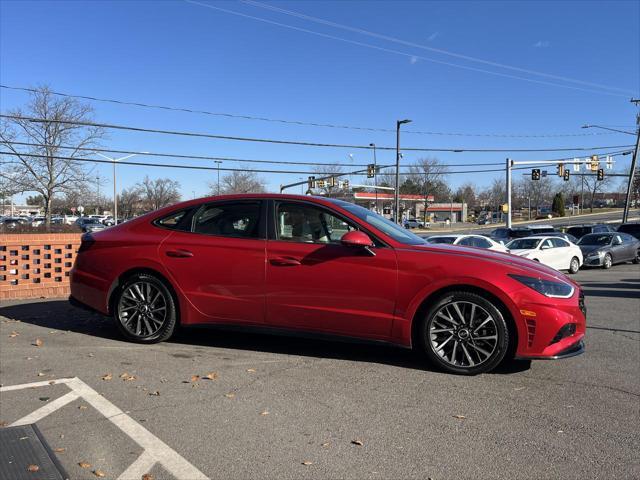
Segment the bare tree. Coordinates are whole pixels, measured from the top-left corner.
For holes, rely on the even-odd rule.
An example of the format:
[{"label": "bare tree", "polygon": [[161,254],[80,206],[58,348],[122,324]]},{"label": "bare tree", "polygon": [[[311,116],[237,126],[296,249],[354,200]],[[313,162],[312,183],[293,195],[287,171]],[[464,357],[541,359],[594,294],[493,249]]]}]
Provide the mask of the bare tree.
[{"label": "bare tree", "polygon": [[[220,193],[224,194],[243,193],[260,193],[265,191],[266,182],[262,178],[258,177],[256,173],[250,172],[232,171],[221,179]],[[209,187],[212,194],[216,194],[218,190],[217,187],[217,183],[210,182]]]},{"label": "bare tree", "polygon": [[[339,165],[324,165],[314,167],[315,176],[318,177],[334,176],[343,173],[343,168]],[[333,193],[339,189],[338,184],[340,177],[337,177],[334,187],[329,186],[329,181],[327,180],[324,188],[315,188],[325,194],[329,194]]]},{"label": "bare tree", "polygon": [[118,203],[120,211],[119,216],[126,218],[130,218],[136,215],[140,211],[142,204],[142,189],[137,185],[123,190],[118,197]]},{"label": "bare tree", "polygon": [[466,203],[468,207],[473,208],[476,203],[476,186],[469,182],[466,182],[457,189],[454,197],[454,201]]},{"label": "bare tree", "polygon": [[146,175],[142,182],[135,186],[140,190],[142,204],[145,210],[156,210],[177,202],[182,198],[179,192],[180,186],[179,182],[166,178],[160,178],[152,180]]},{"label": "bare tree", "polygon": [[[86,127],[63,122],[90,122],[93,111],[91,106],[67,97],[59,98],[52,94],[47,87],[42,87],[32,94],[29,102],[24,110],[19,108],[7,113],[12,116],[38,119],[37,121],[21,118],[3,119],[0,129],[0,140],[12,155],[5,155],[4,162],[0,175],[22,192],[35,192],[43,196],[44,210],[47,225],[51,220],[51,205],[56,194],[77,189],[87,181],[87,171],[83,164],[72,159],[89,154],[82,149],[95,147],[104,135],[104,131],[96,127]],[[18,145],[13,142],[21,142],[29,145]]]},{"label": "bare tree", "polygon": [[586,175],[583,176],[584,186],[589,195],[589,202],[590,212],[593,212],[595,196],[598,193],[606,191],[607,188],[611,186],[613,177],[606,175],[602,181],[597,180],[597,176],[594,172],[594,174]]}]

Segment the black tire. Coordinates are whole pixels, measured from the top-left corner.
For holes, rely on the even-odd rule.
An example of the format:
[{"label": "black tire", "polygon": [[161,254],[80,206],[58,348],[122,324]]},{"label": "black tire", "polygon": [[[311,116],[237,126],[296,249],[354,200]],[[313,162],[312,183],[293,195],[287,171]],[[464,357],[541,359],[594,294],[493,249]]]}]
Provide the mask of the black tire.
[{"label": "black tire", "polygon": [[[155,276],[145,273],[139,273],[127,278],[119,289],[113,303],[113,316],[118,328],[125,338],[133,342],[147,344],[159,343],[170,338],[175,331],[179,320],[174,296],[165,283]],[[137,293],[131,294],[136,291],[145,290],[147,285],[151,300],[155,297],[153,305],[150,300],[144,301],[144,293],[141,298]],[[128,315],[132,319],[138,318],[137,327],[126,320]],[[165,315],[160,317],[154,306]],[[147,308],[143,312],[142,308]]]},{"label": "black tire", "polygon": [[631,261],[635,264],[640,264],[640,249],[636,254],[635,258]]},{"label": "black tire", "polygon": [[580,267],[579,260],[576,256],[571,259],[570,266],[568,272],[571,274],[576,274],[579,270]]},{"label": "black tire", "polygon": [[613,263],[611,254],[607,253],[608,254],[605,254],[603,261],[603,269],[609,269],[611,268]]},{"label": "black tire", "polygon": [[[465,291],[455,291],[447,293],[434,301],[429,307],[418,328],[419,337],[416,342],[416,346],[424,353],[430,362],[446,372],[463,375],[474,375],[491,371],[500,364],[509,350],[511,339],[506,321],[500,309],[490,301],[480,295]],[[462,311],[462,316],[469,315],[469,323],[463,327],[461,322],[456,332],[447,332],[442,335],[452,335],[454,343],[448,359],[447,354],[444,350],[444,343],[440,343],[440,348],[433,344],[439,341],[437,336],[441,326],[448,322],[442,320],[441,312],[447,312],[450,307],[455,308],[454,304],[458,304],[458,309]],[[473,321],[482,310],[492,319],[492,323],[477,335],[478,328],[482,328]],[[478,337],[486,334],[487,329],[496,336],[495,343],[491,347],[491,351],[485,340]],[[489,354],[483,359],[477,346]],[[459,351],[456,346],[464,344],[464,345]],[[475,312],[474,317],[470,317],[470,312]],[[462,336],[463,330],[467,330],[466,335]],[[473,359],[482,361],[473,363]],[[455,361],[460,358],[460,362]]]}]

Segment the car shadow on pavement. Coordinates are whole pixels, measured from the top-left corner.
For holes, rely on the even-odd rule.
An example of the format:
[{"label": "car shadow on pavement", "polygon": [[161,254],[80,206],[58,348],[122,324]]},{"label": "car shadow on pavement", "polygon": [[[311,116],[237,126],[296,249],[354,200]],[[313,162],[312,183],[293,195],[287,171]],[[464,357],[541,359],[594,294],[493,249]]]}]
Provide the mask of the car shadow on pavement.
[{"label": "car shadow on pavement", "polygon": [[636,288],[637,289],[622,289],[618,290],[610,289],[599,289],[591,288],[588,286],[584,286],[583,290],[587,299],[591,296],[605,297],[616,298],[625,298],[640,299],[640,290]]},{"label": "car shadow on pavement", "polygon": [[[181,329],[166,343],[181,345],[188,345],[301,356],[383,364],[439,373],[438,369],[411,350],[387,344],[362,341],[330,336],[266,333],[262,331],[214,326],[199,326]],[[0,308],[0,316],[49,329],[63,330],[110,340],[124,341],[112,319],[101,315],[73,307],[65,300],[22,303]],[[530,368],[530,361],[513,361],[502,364],[491,373],[502,374],[510,374],[525,371]]]}]

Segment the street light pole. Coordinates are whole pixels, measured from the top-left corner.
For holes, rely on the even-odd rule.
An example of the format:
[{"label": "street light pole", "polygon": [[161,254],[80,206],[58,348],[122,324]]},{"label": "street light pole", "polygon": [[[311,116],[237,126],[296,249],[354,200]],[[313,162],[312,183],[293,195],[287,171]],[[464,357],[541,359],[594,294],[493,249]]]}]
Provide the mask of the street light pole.
[{"label": "street light pole", "polygon": [[[132,157],[138,154],[132,154],[122,157],[116,159],[116,158],[109,157],[99,152],[95,152],[100,156],[106,159],[111,161],[113,165],[113,194],[114,210],[113,214],[114,220],[114,225],[117,225],[118,221],[118,204],[117,199],[116,176],[116,163]],[[149,152],[139,152],[142,154],[146,154]]]},{"label": "street light pole", "polygon": [[402,124],[410,123],[412,121],[408,119],[396,121],[396,172],[394,200],[394,216],[396,224],[401,224],[400,215],[400,206],[399,202],[400,186],[400,128]]},{"label": "street light pole", "polygon": [[217,160],[213,161],[217,164],[217,188],[216,195],[220,195],[220,163],[221,165],[222,161]]},{"label": "street light pole", "polygon": [[506,161],[506,197],[507,209],[506,228],[512,228],[512,211],[511,207],[512,203],[511,196],[512,198],[512,163],[511,159],[507,158]]},{"label": "street light pole", "polygon": [[[628,181],[627,190],[622,222],[625,223],[628,221],[628,217],[631,199],[631,193],[633,186],[639,147],[640,141],[640,113],[638,113],[636,117],[636,143],[635,148],[632,159]],[[640,100],[632,100],[637,106]]]}]

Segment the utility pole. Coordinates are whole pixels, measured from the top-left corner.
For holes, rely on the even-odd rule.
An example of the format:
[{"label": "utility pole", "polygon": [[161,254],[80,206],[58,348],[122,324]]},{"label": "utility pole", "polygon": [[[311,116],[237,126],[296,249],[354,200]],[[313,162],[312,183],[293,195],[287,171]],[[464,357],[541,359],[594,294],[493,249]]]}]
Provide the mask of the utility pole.
[{"label": "utility pole", "polygon": [[99,172],[96,177],[97,185],[97,194],[96,205],[96,209],[95,213],[98,214],[99,214],[100,194],[100,177]]},{"label": "utility pole", "polygon": [[214,161],[217,165],[217,186],[216,195],[220,195],[220,165],[222,162],[223,161],[215,160]]},{"label": "utility pole", "polygon": [[[374,183],[377,188],[377,164],[376,151],[376,147],[375,143],[370,143],[370,147],[374,148],[373,149],[374,167]],[[376,187],[375,190],[375,212],[378,213],[378,192]]]},{"label": "utility pole", "polygon": [[[630,173],[628,179],[628,183],[625,203],[622,222],[626,223],[628,220],[629,209],[631,200],[631,193],[633,188],[636,165],[638,155],[638,151],[640,142],[640,111],[636,115],[636,142],[635,149],[633,155],[630,169]],[[640,103],[640,99],[632,99],[631,102],[638,106]]]},{"label": "utility pole", "polygon": [[507,229],[512,227],[512,209],[511,207],[512,203],[511,199],[512,195],[512,163],[511,159],[507,158],[506,161],[506,202],[508,211],[507,212],[506,225]]},{"label": "utility pole", "polygon": [[397,135],[396,142],[396,172],[394,202],[394,216],[396,224],[401,224],[400,213],[400,203],[399,199],[400,191],[400,128],[402,124],[410,123],[412,121],[408,119],[396,121],[396,131]]}]

